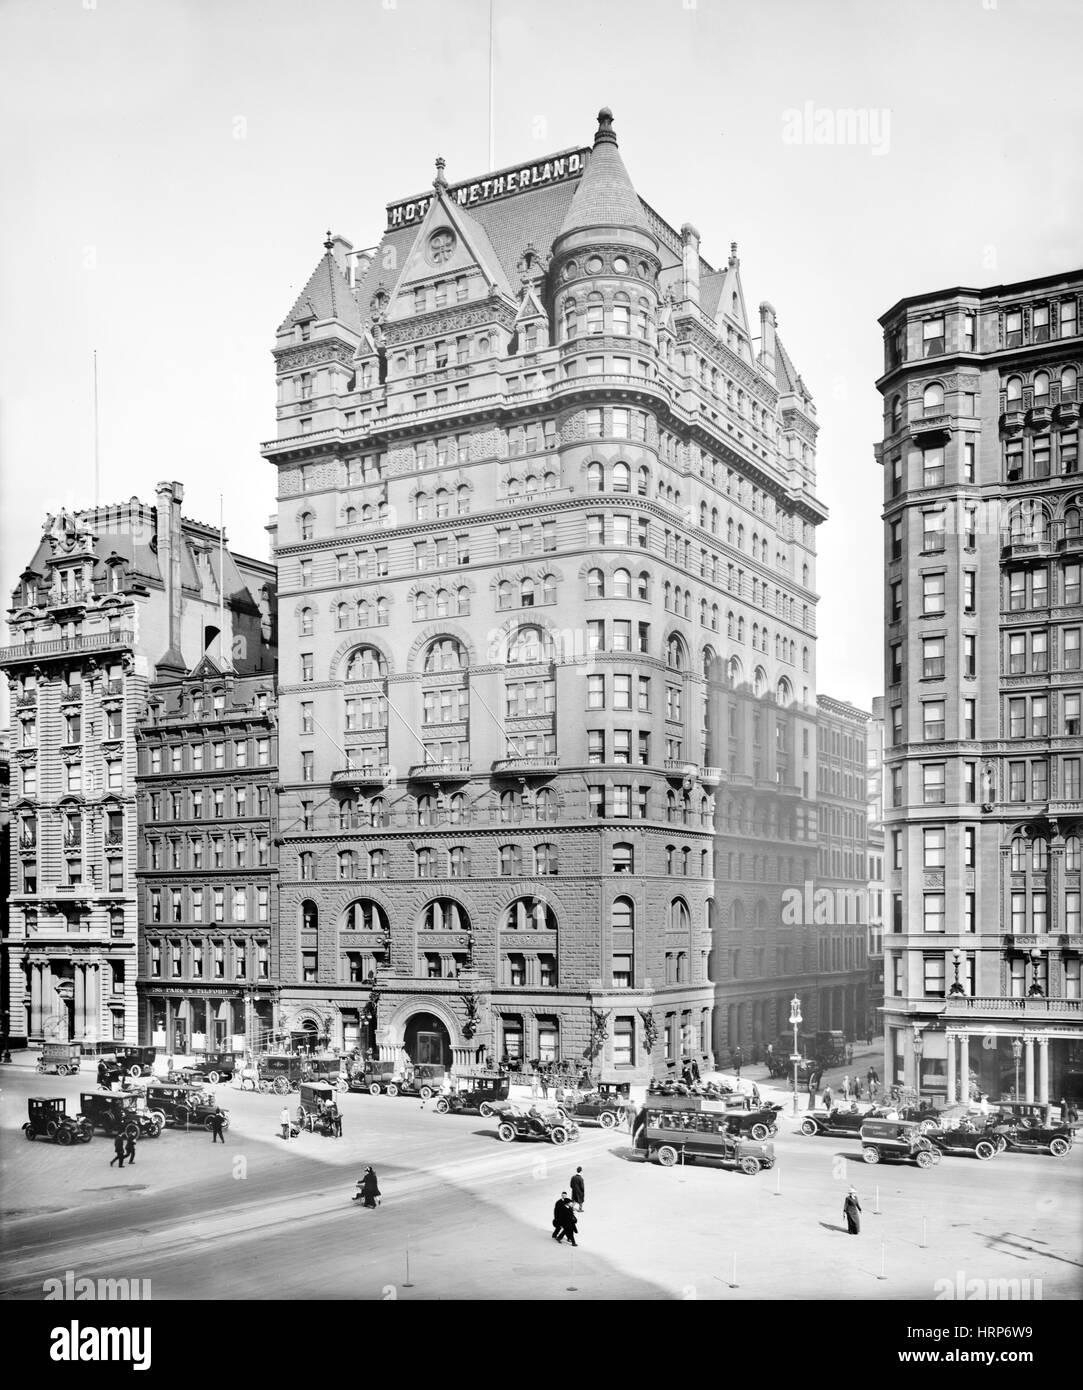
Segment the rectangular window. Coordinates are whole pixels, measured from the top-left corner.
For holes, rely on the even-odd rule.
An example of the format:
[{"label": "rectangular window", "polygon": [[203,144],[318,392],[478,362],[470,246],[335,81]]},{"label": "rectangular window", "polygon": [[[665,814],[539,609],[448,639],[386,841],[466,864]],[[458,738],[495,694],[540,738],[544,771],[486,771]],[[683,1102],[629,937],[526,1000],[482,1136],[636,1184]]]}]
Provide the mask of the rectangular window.
[{"label": "rectangular window", "polygon": [[923,614],[928,615],[942,614],[945,610],[945,574],[941,572],[933,574],[927,574],[922,576],[923,592]]},{"label": "rectangular window", "polygon": [[925,764],[922,769],[923,775],[923,802],[927,805],[945,803],[945,764]]},{"label": "rectangular window", "polygon": [[938,998],[945,998],[946,962],[946,957],[942,954],[923,956],[923,990],[925,997]]},{"label": "rectangular window", "polygon": [[964,868],[976,869],[976,827],[967,825],[964,829]]},{"label": "rectangular window", "polygon": [[976,613],[976,572],[971,570],[963,570],[963,612],[968,615]]},{"label": "rectangular window", "polygon": [[[938,487],[943,485],[945,480],[945,455],[943,446],[923,450],[923,487]],[[939,414],[942,408],[938,405],[933,412]]]},{"label": "rectangular window", "polygon": [[923,741],[936,741],[943,740],[945,736],[945,701],[941,700],[923,702]]},{"label": "rectangular window", "polygon": [[632,676],[625,674],[616,674],[613,678],[613,710],[632,710]]},{"label": "rectangular window", "polygon": [[933,893],[926,892],[923,897],[923,931],[927,933],[943,933],[945,929],[945,894],[939,892]]},{"label": "rectangular window", "polygon": [[923,660],[922,669],[923,678],[936,678],[943,677],[945,673],[945,639],[941,637],[923,638],[922,649]]},{"label": "rectangular window", "polygon": [[928,827],[923,830],[923,841],[924,853],[923,864],[926,869],[935,868],[941,868],[945,867],[946,831],[944,827]]},{"label": "rectangular window", "polygon": [[588,675],[587,680],[587,709],[605,709],[605,684],[603,675]]},{"label": "rectangular window", "polygon": [[964,634],[963,639],[963,677],[976,678],[976,637],[972,634]]}]

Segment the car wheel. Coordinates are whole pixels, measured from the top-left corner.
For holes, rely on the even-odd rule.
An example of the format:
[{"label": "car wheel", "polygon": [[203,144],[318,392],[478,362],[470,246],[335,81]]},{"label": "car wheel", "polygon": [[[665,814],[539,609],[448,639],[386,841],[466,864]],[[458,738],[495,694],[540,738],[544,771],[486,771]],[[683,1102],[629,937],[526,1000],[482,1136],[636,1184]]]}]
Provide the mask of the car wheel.
[{"label": "car wheel", "polygon": [[606,1129],[611,1129],[615,1127],[616,1123],[616,1116],[610,1112],[602,1112],[599,1117],[600,1125]]},{"label": "car wheel", "polygon": [[749,1156],[743,1157],[740,1161],[740,1167],[742,1172],[747,1175],[754,1175],[758,1173],[761,1165],[756,1158]]},{"label": "car wheel", "polygon": [[657,1159],[660,1165],[666,1167],[671,1167],[676,1165],[678,1158],[678,1154],[676,1149],[669,1145],[663,1145],[657,1151]]},{"label": "car wheel", "polygon": [[33,1129],[29,1122],[23,1125],[23,1128],[25,1136],[28,1141],[34,1141],[35,1137],[35,1134]]},{"label": "car wheel", "polygon": [[59,1144],[66,1147],[71,1145],[73,1141],[73,1135],[72,1131],[69,1127],[65,1126],[58,1131],[56,1137]]},{"label": "car wheel", "polygon": [[290,1090],[290,1084],[287,1078],[283,1076],[279,1076],[274,1079],[273,1087],[275,1092],[282,1095],[288,1094]]},{"label": "car wheel", "polygon": [[975,1156],[981,1160],[987,1160],[993,1157],[996,1153],[996,1149],[994,1145],[988,1141],[982,1140],[975,1147]]},{"label": "car wheel", "polygon": [[758,1141],[762,1141],[766,1139],[768,1135],[768,1127],[760,1122],[752,1126],[751,1133],[752,1138]]},{"label": "car wheel", "polygon": [[375,1096],[381,1094],[381,1088],[379,1084],[375,1083],[371,1083],[368,1088],[369,1093]]},{"label": "car wheel", "polygon": [[155,1118],[153,1121],[153,1127],[149,1130],[150,1137],[155,1138],[160,1137],[161,1134],[164,1127],[164,1122],[161,1122]]},{"label": "car wheel", "polygon": [[87,1143],[91,1142],[93,1135],[93,1128],[88,1124],[82,1124],[79,1129],[79,1136],[83,1143]]},{"label": "car wheel", "polygon": [[167,1121],[167,1116],[165,1112],[160,1110],[151,1111],[152,1116],[161,1128],[165,1128]]},{"label": "car wheel", "polygon": [[340,1093],[348,1092],[349,1088],[349,1082],[341,1078],[336,1083],[336,1090]]},{"label": "car wheel", "polygon": [[1002,1153],[1007,1149],[1008,1145],[1006,1138],[1002,1135],[998,1135],[995,1140],[998,1153]]},{"label": "car wheel", "polygon": [[218,1084],[220,1080],[220,1074],[217,1070],[213,1070],[207,1073],[207,1080],[212,1085]]},{"label": "car wheel", "polygon": [[558,1125],[553,1127],[550,1133],[551,1142],[557,1145],[562,1145],[568,1142],[568,1131],[563,1127]]},{"label": "car wheel", "polygon": [[802,1122],[800,1127],[802,1133],[808,1136],[815,1136],[818,1132],[818,1127],[814,1121],[807,1119]]},{"label": "car wheel", "polygon": [[426,1100],[430,1099],[432,1096],[432,1092],[431,1088],[427,1086],[424,1086],[420,1088],[419,1094],[421,1099]]},{"label": "car wheel", "polygon": [[931,1168],[937,1161],[933,1153],[927,1150],[922,1150],[917,1153],[916,1158],[917,1165],[922,1168]]},{"label": "car wheel", "polygon": [[134,1064],[128,1068],[128,1072],[129,1076],[136,1078],[142,1075],[142,1067],[138,1064]]},{"label": "car wheel", "polygon": [[1050,1154],[1059,1157],[1067,1155],[1071,1147],[1071,1143],[1065,1138],[1059,1136],[1050,1141],[1049,1148]]},{"label": "car wheel", "polygon": [[126,1138],[137,1139],[140,1135],[140,1128],[138,1124],[130,1123],[123,1128],[123,1133]]},{"label": "car wheel", "polygon": [[864,1161],[869,1164],[875,1164],[880,1162],[880,1155],[878,1149],[872,1146],[864,1146],[862,1150],[862,1156]]},{"label": "car wheel", "polygon": [[498,1129],[498,1136],[502,1142],[511,1142],[515,1137],[515,1130],[513,1126],[503,1122]]},{"label": "car wheel", "polygon": [[436,1113],[445,1114],[449,1113],[450,1107],[447,1101],[439,1098],[436,1103],[435,1107]]},{"label": "car wheel", "polygon": [[50,1138],[56,1138],[58,1127],[56,1120],[49,1120],[46,1125],[46,1135]]},{"label": "car wheel", "polygon": [[39,1074],[46,1074],[47,1070],[47,1067],[44,1061],[38,1061],[36,1069]]},{"label": "car wheel", "polygon": [[386,1094],[393,1097],[399,1095],[399,1088],[397,1084],[393,1083],[388,1083],[386,1090]]},{"label": "car wheel", "polygon": [[479,1106],[479,1115],[485,1118],[489,1118],[493,1116],[494,1112],[491,1106],[488,1102],[482,1102]]},{"label": "car wheel", "polygon": [[923,1135],[927,1135],[933,1130],[937,1128],[935,1121],[927,1119],[919,1122],[919,1133]]}]

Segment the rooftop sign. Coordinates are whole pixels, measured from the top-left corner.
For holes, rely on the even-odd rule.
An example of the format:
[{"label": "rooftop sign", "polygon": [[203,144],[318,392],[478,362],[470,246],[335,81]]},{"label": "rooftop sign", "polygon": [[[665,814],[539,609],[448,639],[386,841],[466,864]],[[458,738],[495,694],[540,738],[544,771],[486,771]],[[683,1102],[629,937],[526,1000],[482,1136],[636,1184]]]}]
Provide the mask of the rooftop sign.
[{"label": "rooftop sign", "polygon": [[[460,206],[468,207],[532,189],[541,185],[577,179],[583,173],[590,151],[590,146],[547,157],[542,161],[512,167],[489,175],[484,178],[449,186],[447,192]],[[387,205],[387,230],[391,231],[421,222],[430,207],[434,194],[430,193]]]}]

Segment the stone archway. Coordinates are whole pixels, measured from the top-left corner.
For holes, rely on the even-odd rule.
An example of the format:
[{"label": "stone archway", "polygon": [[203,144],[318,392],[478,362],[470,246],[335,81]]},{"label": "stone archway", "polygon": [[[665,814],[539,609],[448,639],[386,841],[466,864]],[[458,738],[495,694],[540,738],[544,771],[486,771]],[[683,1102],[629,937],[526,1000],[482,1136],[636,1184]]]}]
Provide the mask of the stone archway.
[{"label": "stone archway", "polygon": [[403,1032],[403,1047],[406,1053],[415,1064],[433,1064],[451,1068],[453,1059],[451,1038],[446,1024],[437,1015],[426,1012],[418,1012],[411,1015],[406,1021]]}]

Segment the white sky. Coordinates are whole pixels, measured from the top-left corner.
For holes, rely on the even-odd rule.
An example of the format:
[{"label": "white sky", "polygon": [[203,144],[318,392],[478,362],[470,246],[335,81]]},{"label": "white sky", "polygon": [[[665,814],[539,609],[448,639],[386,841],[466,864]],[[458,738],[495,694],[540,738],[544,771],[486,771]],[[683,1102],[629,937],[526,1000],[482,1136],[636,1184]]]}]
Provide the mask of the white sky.
[{"label": "white sky", "polygon": [[[0,580],[5,606],[47,511],[93,501],[91,351],[99,351],[101,501],[152,497],[155,481],[176,477],[186,485],[185,515],[216,523],[221,490],[231,544],[264,559],[276,486],[257,446],[274,435],[273,333],[319,258],[328,226],[363,247],[379,240],[387,201],[428,187],[439,152],[451,183],[488,170],[488,0],[4,0],[0,5],[0,311]],[[1080,132],[1083,94],[1077,68],[1083,9],[1071,0],[548,0],[496,0],[496,167],[591,141],[598,107],[611,105],[623,156],[637,190],[675,226],[691,219],[703,234],[703,255],[718,266],[736,239],[750,314],[764,297],[777,307],[781,334],[819,405],[819,492],[832,514],[820,531],[819,690],[867,706],[881,687],[881,477],[871,452],[880,430],[881,314],[900,296],[958,283],[983,286],[1069,269],[1083,260]],[[806,107],[889,112],[885,149],[785,142],[785,112]]]}]

